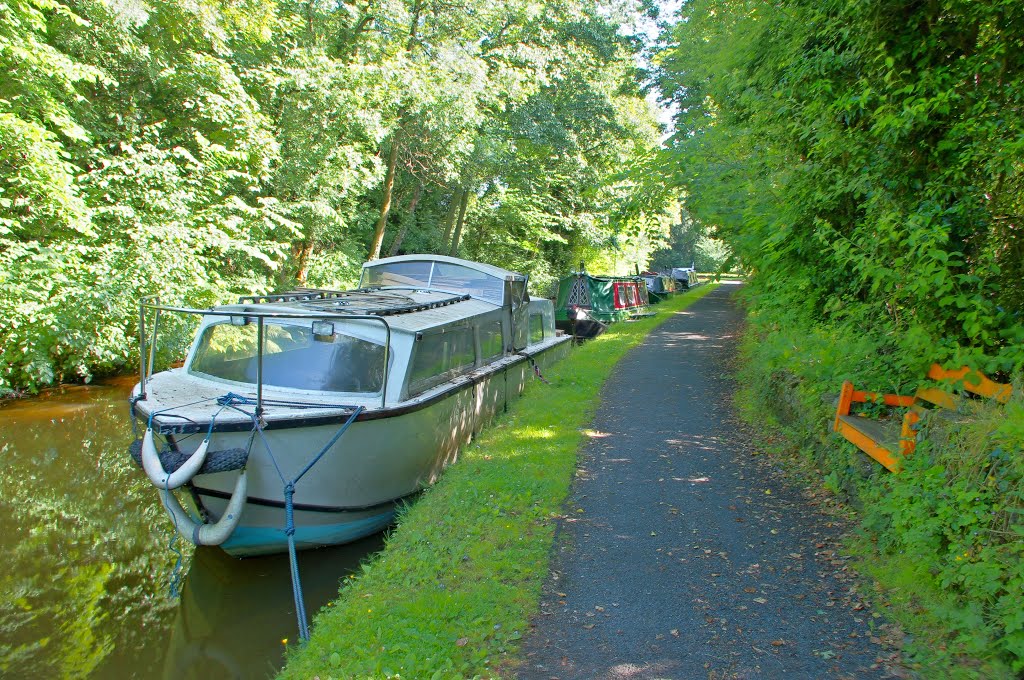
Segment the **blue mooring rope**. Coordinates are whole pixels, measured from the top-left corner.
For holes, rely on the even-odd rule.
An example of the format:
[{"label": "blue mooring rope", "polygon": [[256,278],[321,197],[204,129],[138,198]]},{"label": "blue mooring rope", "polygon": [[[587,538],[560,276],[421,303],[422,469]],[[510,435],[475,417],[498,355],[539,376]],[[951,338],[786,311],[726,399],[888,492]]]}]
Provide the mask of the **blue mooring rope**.
[{"label": "blue mooring rope", "polygon": [[286,480],[273,454],[258,417],[252,415],[254,430],[258,433],[283,485],[283,493],[285,500],[285,533],[287,537],[292,587],[300,640],[304,643],[309,640],[309,630],[298,566],[295,538],[294,508],[293,499],[296,484],[327,452],[341,437],[365,408],[357,405],[347,420],[314,458],[291,480]]},{"label": "blue mooring rope", "polygon": [[[207,437],[212,435],[214,420],[227,408],[252,418],[253,430],[249,442],[250,449],[257,433],[283,485],[286,518],[284,530],[288,540],[288,547],[293,594],[299,631],[299,638],[304,643],[309,640],[309,629],[298,567],[297,554],[294,535],[295,531],[293,498],[296,484],[327,452],[343,435],[365,408],[360,406],[263,400],[262,404],[290,408],[339,408],[352,409],[352,413],[335,434],[314,458],[291,480],[286,480],[269,444],[257,413],[244,411],[240,406],[257,406],[256,399],[230,392],[214,400],[220,407],[211,419]],[[182,555],[176,544],[178,532],[175,526],[174,537],[168,547],[179,556],[173,571],[170,585],[172,597],[177,597],[179,590]],[[151,412],[146,427],[151,427],[154,416],[167,414],[176,407]],[[182,406],[187,406],[209,401],[204,399]],[[133,416],[135,403],[131,402]],[[136,419],[132,417],[133,430]]]},{"label": "blue mooring rope", "polygon": [[301,581],[298,569],[297,555],[294,536],[295,531],[294,522],[293,497],[294,493],[294,484],[288,482],[284,489],[286,508],[286,523],[285,532],[288,538],[288,547],[293,595],[299,631],[300,640],[306,642],[309,638],[308,621],[304,606],[304,599],[301,587]]},{"label": "blue mooring rope", "polygon": [[179,537],[177,526],[172,531],[172,535],[168,547],[176,556],[176,561],[172,569],[169,579],[169,593],[171,598],[175,599],[179,597],[181,593],[180,587],[181,585],[183,562],[184,557],[182,551],[177,545]]}]

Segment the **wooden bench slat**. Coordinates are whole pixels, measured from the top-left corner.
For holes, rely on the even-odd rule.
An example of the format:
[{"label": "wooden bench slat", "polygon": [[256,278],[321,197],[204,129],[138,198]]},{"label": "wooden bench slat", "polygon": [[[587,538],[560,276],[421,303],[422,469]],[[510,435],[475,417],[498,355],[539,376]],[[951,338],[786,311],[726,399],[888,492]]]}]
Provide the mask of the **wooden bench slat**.
[{"label": "wooden bench slat", "polygon": [[899,459],[894,452],[899,451],[901,422],[885,422],[858,416],[844,415],[837,419],[836,431],[859,448],[891,471],[896,471],[899,466]]}]

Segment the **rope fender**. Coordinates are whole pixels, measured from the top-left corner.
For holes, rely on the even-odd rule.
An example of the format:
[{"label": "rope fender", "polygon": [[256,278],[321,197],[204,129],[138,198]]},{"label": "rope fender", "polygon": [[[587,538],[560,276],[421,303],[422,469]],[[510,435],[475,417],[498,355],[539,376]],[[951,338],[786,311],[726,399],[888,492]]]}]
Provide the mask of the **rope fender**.
[{"label": "rope fender", "polygon": [[162,505],[171,517],[176,528],[180,535],[198,546],[214,546],[222,544],[233,532],[240,521],[242,508],[247,498],[247,473],[244,469],[238,476],[229,502],[220,519],[214,524],[208,524],[195,521],[183,507],[168,487],[159,489]]},{"label": "rope fender", "polygon": [[146,429],[142,442],[141,451],[142,465],[147,475],[155,486],[162,489],[174,489],[182,486],[193,478],[205,461],[210,441],[209,435],[204,439],[196,450],[176,471],[169,473],[164,469],[156,449],[152,427]]}]

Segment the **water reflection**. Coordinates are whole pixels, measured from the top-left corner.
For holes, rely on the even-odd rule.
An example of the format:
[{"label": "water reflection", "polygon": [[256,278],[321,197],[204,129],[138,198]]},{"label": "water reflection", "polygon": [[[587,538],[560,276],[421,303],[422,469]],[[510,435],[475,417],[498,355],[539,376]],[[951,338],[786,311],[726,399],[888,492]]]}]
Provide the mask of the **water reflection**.
[{"label": "water reflection", "polygon": [[[181,573],[187,572],[180,601],[168,593],[179,555],[168,547],[174,536],[150,483],[124,453],[133,436],[127,416],[126,399],[132,378],[98,386],[65,388],[43,398],[0,403],[0,549],[5,557],[0,572],[0,675],[125,678],[177,677],[265,677],[281,665],[284,638],[295,639],[296,624],[286,555],[238,561],[213,548],[196,552],[186,542],[174,541],[182,556]],[[336,595],[338,584],[368,553],[380,549],[381,538],[374,537],[349,546],[299,554],[307,611],[313,613]]]},{"label": "water reflection", "polygon": [[[281,555],[238,560],[215,548],[201,548],[196,551],[170,637],[170,645],[165,659],[163,677],[169,680],[257,678],[272,677],[283,663],[284,641],[296,642],[297,623],[290,582],[290,571],[287,556]],[[314,612],[336,597],[340,581],[357,568],[364,557],[383,548],[383,540],[379,534],[349,545],[302,552],[299,556],[299,566],[307,611]]]}]

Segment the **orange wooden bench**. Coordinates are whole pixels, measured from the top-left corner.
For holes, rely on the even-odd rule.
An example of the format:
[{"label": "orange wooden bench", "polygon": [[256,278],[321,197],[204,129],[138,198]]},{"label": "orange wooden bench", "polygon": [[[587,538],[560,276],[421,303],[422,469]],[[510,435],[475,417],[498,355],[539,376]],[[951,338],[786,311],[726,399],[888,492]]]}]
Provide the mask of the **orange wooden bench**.
[{"label": "orange wooden bench", "polygon": [[[937,408],[952,411],[957,410],[957,396],[948,390],[950,385],[962,386],[964,391],[1005,403],[1010,399],[1011,385],[994,382],[982,374],[967,367],[950,370],[933,363],[926,377],[946,386],[925,386],[918,389],[913,396],[886,394],[856,390],[850,380],[843,383],[833,427],[834,430],[891,471],[898,472],[901,459],[915,451],[920,418],[930,409]],[[858,403],[875,403],[894,408],[906,409],[901,419],[884,421],[851,413],[852,406]]]}]

